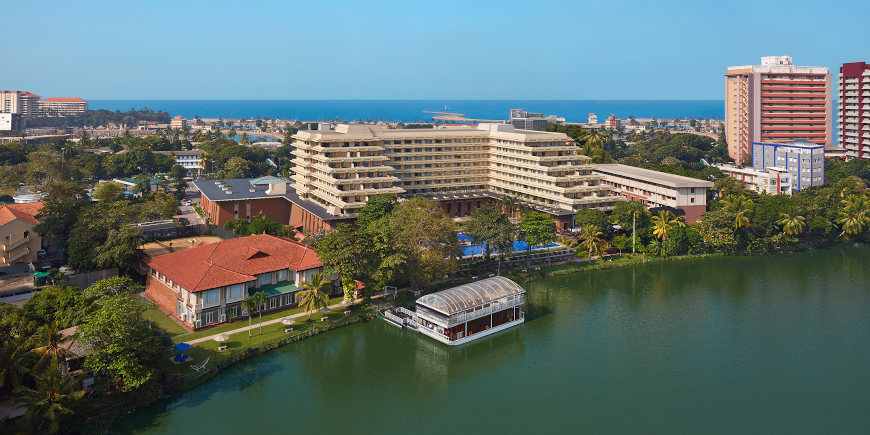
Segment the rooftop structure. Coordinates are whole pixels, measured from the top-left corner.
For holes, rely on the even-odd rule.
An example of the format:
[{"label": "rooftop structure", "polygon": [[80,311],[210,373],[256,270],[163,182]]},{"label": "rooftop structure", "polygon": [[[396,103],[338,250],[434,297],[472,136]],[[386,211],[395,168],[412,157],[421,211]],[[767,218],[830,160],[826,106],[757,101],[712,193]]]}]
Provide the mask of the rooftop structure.
[{"label": "rooftop structure", "polygon": [[509,122],[517,129],[532,130],[544,130],[550,125],[559,125],[564,124],[566,118],[557,117],[554,115],[545,116],[541,113],[537,113],[527,112],[521,109],[510,109],[510,118]]},{"label": "rooftop structure", "polygon": [[840,68],[838,84],[839,143],[841,147],[846,148],[846,158],[859,158],[870,159],[870,65],[864,62],[856,62],[852,63],[844,63]]},{"label": "rooftop structure", "polygon": [[523,310],[525,290],[515,282],[505,277],[497,276],[423,296],[416,301],[416,313],[419,324],[417,330],[448,345],[458,345],[511,327],[524,322]]},{"label": "rooftop structure", "polygon": [[302,282],[310,280],[311,275],[322,270],[322,264],[314,248],[287,238],[261,234],[216,242],[173,253],[158,256],[145,260],[148,271],[145,295],[186,324],[197,328],[242,316],[241,300],[253,292],[262,291],[267,295],[266,307],[270,309],[296,304],[295,294]]},{"label": "rooftop structure", "polygon": [[726,72],[726,101],[725,120],[729,154],[738,164],[747,164],[752,154],[752,142],[807,140],[823,145],[830,143],[832,136],[831,83],[828,67],[802,66],[793,65],[791,56],[762,57],[760,65],[753,65],[729,67]]},{"label": "rooftop structure", "polygon": [[798,140],[785,143],[753,143],[752,166],[761,169],[773,167],[789,171],[793,191],[799,191],[804,188],[812,186],[819,186],[825,183],[824,164],[825,146],[808,141]]},{"label": "rooftop structure", "polygon": [[616,192],[629,200],[640,202],[649,208],[662,207],[669,207],[685,211],[687,222],[692,222],[699,219],[706,210],[706,190],[714,186],[713,182],[621,164],[600,164],[595,167],[596,172],[604,176],[605,182]]}]

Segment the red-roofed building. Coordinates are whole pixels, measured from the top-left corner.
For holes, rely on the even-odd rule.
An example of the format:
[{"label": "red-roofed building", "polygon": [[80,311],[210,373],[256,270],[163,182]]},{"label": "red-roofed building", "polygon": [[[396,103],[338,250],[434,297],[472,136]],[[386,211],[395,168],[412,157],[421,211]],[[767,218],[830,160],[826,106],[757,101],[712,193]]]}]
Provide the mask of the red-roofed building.
[{"label": "red-roofed building", "polygon": [[84,112],[88,109],[88,101],[79,98],[59,97],[49,97],[38,102],[38,111],[40,116],[69,116]]},{"label": "red-roofed building", "polygon": [[322,270],[323,266],[314,248],[285,237],[260,234],[218,242],[151,258],[145,261],[148,271],[145,295],[184,323],[194,328],[211,326],[245,316],[240,302],[250,294],[261,291],[266,293],[266,310],[285,308],[299,304],[296,294],[302,282],[309,281],[312,275]]},{"label": "red-roofed building", "polygon": [[32,229],[39,223],[37,216],[45,203],[42,202],[0,205],[0,267],[8,266],[14,263],[23,262],[36,262],[38,252],[42,247],[42,237]]}]

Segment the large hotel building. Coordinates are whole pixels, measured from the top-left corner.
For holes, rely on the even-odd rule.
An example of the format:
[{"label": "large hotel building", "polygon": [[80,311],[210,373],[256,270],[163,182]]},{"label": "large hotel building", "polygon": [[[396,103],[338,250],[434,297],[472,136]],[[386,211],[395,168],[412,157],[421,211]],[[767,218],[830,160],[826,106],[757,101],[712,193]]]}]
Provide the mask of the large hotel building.
[{"label": "large hotel building", "polygon": [[832,136],[831,78],[827,67],[799,66],[794,65],[790,56],[762,57],[760,65],[728,67],[726,74],[726,103],[725,120],[729,154],[738,164],[747,164],[752,157],[752,142],[787,142],[797,140],[805,140],[821,145],[830,144]]},{"label": "large hotel building", "polygon": [[233,218],[251,218],[259,211],[278,207],[266,203],[281,197],[290,203],[289,212],[282,214],[280,220],[287,216],[289,225],[314,231],[332,229],[339,222],[352,220],[370,197],[380,194],[392,194],[402,197],[421,195],[440,201],[452,217],[465,217],[487,202],[509,196],[549,215],[559,222],[558,228],[572,228],[575,211],[586,208],[608,209],[623,198],[612,194],[600,175],[595,173],[588,157],[581,155],[565,134],[514,129],[513,125],[483,123],[474,128],[390,129],[358,124],[322,125],[316,130],[300,130],[294,137],[295,174],[290,185],[283,186],[273,180],[231,180],[194,182],[202,193],[204,209],[218,226]]},{"label": "large hotel building", "polygon": [[296,192],[300,197],[321,203],[331,214],[354,217],[370,196],[386,193],[408,196],[422,195],[441,201],[452,217],[467,216],[485,200],[509,196],[556,217],[567,228],[573,227],[573,213],[584,208],[610,208],[619,198],[611,195],[601,176],[595,174],[588,158],[577,153],[577,149],[565,134],[514,129],[513,125],[483,123],[474,128],[398,129],[381,129],[366,125],[339,125],[329,130],[299,131],[294,137],[296,174],[293,178]]},{"label": "large hotel building", "polygon": [[846,149],[846,157],[870,159],[870,65],[863,62],[844,63],[840,69],[839,78],[839,137],[840,146]]}]

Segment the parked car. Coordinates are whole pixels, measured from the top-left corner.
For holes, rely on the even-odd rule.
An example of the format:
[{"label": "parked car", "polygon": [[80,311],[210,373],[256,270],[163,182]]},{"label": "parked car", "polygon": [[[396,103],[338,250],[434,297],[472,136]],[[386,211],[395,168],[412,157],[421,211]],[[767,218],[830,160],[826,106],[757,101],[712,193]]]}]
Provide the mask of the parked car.
[{"label": "parked car", "polygon": [[175,221],[177,223],[182,224],[184,225],[189,224],[189,220],[187,218],[179,217],[181,218],[176,218]]}]

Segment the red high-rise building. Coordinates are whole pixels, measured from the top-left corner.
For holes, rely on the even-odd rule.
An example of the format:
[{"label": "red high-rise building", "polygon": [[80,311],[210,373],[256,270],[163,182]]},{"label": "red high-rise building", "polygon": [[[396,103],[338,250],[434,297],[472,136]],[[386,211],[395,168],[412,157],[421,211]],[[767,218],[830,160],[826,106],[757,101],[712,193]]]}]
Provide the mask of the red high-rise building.
[{"label": "red high-rise building", "polygon": [[839,145],[846,149],[846,158],[870,158],[870,66],[864,62],[855,62],[853,63],[845,63],[840,67],[838,94],[839,98],[838,112],[839,116]]}]

